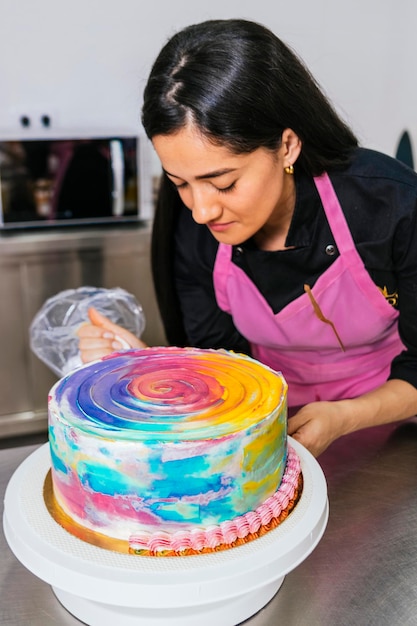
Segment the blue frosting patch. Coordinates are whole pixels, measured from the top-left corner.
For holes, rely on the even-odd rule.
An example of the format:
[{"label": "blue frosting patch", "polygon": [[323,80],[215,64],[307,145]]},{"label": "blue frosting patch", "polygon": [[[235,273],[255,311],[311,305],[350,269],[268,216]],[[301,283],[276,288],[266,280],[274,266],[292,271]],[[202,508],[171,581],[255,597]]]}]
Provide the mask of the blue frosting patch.
[{"label": "blue frosting patch", "polygon": [[54,447],[51,442],[50,448],[51,460],[52,465],[55,469],[55,470],[63,473],[65,474],[69,473],[67,468],[61,459],[56,453],[54,449]]},{"label": "blue frosting patch", "polygon": [[209,478],[203,478],[188,476],[183,481],[177,476],[174,478],[165,478],[164,480],[154,481],[155,494],[156,494],[161,498],[182,498],[188,496],[192,497],[209,492],[219,492],[223,487],[222,480],[222,476],[218,474],[217,475],[213,475]]},{"label": "blue frosting patch", "polygon": [[79,464],[78,471],[80,480],[84,486],[88,486],[94,492],[112,496],[119,495],[127,495],[132,493],[132,487],[131,482],[128,478],[124,479],[122,473],[107,467],[88,463]]},{"label": "blue frosting patch", "polygon": [[182,501],[173,503],[160,501],[154,502],[151,506],[152,511],[163,521],[173,521],[182,522],[185,520],[190,523],[194,523],[198,524],[202,522],[216,524],[234,517],[235,513],[231,502],[229,496],[217,499],[202,504],[191,502],[184,502]]}]

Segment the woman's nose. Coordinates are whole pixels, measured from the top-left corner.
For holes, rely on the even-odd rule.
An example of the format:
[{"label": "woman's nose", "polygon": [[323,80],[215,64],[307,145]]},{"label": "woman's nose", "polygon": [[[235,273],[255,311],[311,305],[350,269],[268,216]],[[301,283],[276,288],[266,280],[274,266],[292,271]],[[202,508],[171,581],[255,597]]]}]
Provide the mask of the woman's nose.
[{"label": "woman's nose", "polygon": [[221,213],[221,207],[219,204],[217,199],[213,198],[210,193],[200,193],[193,193],[192,214],[194,221],[200,224],[206,224],[218,218]]}]

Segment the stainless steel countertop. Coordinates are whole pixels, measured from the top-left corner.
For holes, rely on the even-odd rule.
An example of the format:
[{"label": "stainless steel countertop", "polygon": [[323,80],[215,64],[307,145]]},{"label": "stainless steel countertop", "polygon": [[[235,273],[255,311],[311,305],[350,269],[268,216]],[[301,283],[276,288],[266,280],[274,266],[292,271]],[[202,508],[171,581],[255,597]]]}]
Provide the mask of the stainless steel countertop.
[{"label": "stainless steel countertop", "polygon": [[[312,554],[292,572],[287,575],[281,588],[269,604],[257,614],[245,622],[245,626],[365,626],[417,626],[417,421],[413,420],[402,424],[376,428],[349,435],[334,443],[319,459],[327,479],[330,508],[329,523],[322,539]],[[11,552],[1,530],[0,535],[0,625],[5,626],[69,626],[82,623],[67,612],[57,601],[50,587],[25,569]],[[24,447],[0,450],[0,481],[1,503],[8,482],[15,469],[37,446]]]}]

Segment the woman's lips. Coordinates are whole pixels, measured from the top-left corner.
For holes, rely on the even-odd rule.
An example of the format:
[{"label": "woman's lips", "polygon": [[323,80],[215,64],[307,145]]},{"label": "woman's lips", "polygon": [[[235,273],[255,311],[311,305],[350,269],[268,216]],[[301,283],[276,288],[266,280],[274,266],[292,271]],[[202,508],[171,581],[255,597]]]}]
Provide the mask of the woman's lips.
[{"label": "woman's lips", "polygon": [[225,223],[221,223],[211,222],[208,225],[209,229],[215,232],[223,232],[229,228],[232,224],[232,222]]}]

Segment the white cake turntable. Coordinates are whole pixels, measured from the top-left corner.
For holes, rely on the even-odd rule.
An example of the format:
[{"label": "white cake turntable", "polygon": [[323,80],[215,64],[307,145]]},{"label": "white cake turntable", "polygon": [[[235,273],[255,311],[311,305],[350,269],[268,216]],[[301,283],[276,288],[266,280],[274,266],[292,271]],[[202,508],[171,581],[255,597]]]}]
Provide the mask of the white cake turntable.
[{"label": "white cake turntable", "polygon": [[282,585],[285,575],[297,567],[314,549],[324,533],[328,518],[327,486],[322,470],[313,456],[294,440],[289,439],[300,458],[304,480],[304,488],[298,504],[290,515],[280,526],[248,544],[222,552],[186,557],[143,557],[116,553],[86,543],[68,533],[49,514],[43,498],[44,481],[50,468],[49,445],[45,444],[29,456],[16,470],[7,487],[4,506],[4,533],[10,547],[19,561],[32,573],[50,585],[59,601],[71,614],[90,626],[171,626],[234,626],[252,616],[270,601]]}]

